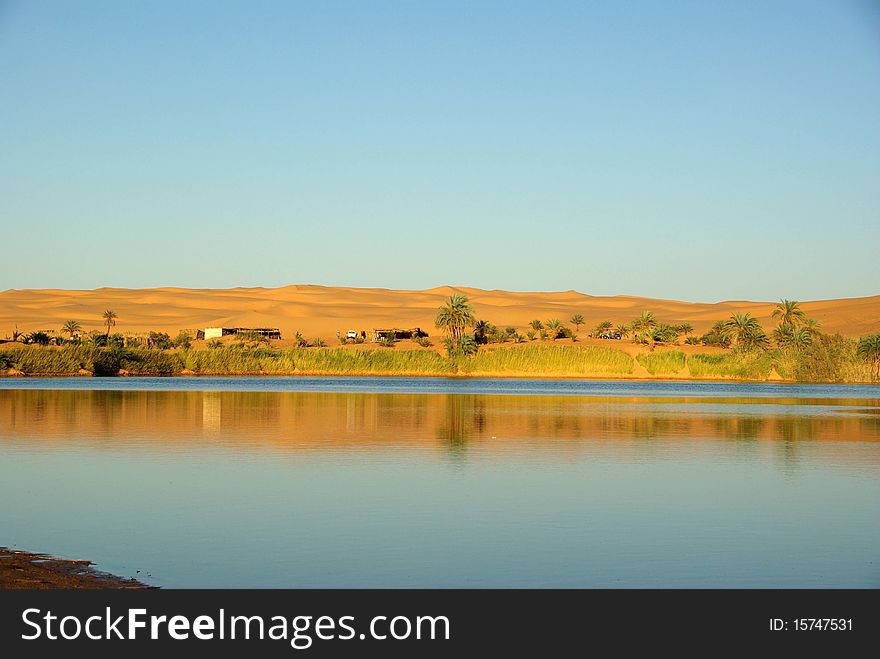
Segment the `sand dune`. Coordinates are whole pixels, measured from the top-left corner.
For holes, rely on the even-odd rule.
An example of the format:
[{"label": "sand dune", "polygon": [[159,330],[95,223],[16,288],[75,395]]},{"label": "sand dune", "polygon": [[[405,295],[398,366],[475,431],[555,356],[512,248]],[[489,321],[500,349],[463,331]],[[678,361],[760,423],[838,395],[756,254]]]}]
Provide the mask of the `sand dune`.
[{"label": "sand dune", "polygon": [[[112,308],[119,316],[117,331],[134,333],[155,330],[176,334],[178,330],[214,326],[278,326],[286,338],[299,331],[308,336],[334,337],[336,331],[369,330],[378,327],[423,327],[434,335],[433,321],[438,307],[446,296],[458,292],[468,295],[480,317],[499,325],[524,328],[530,320],[556,318],[566,321],[575,313],[583,314],[588,329],[606,318],[616,324],[628,321],[647,308],[663,322],[690,322],[700,333],[717,320],[728,318],[734,311],[755,314],[768,329],[776,324],[771,319],[773,302],[731,301],[709,304],[626,296],[596,297],[574,291],[552,292],[515,292],[444,286],[422,291],[293,285],[277,288],[191,289],[184,288],[65,290],[10,290],[0,293],[0,336],[9,336],[17,326],[20,331],[58,330],[67,319],[76,319],[86,331],[101,328],[101,312]],[[806,313],[820,321],[826,331],[856,336],[880,331],[880,295],[868,297],[802,302]]]}]

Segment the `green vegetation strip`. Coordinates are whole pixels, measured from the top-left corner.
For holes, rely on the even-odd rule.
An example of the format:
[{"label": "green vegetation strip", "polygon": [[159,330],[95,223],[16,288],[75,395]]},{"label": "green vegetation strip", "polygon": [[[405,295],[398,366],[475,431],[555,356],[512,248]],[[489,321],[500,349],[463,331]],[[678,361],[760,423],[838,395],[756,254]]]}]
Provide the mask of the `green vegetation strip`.
[{"label": "green vegetation strip", "polygon": [[[175,375],[184,372],[207,375],[286,374],[339,374],[436,375],[472,374],[572,376],[631,375],[634,369],[634,358],[624,351],[608,347],[534,343],[526,345],[481,349],[475,355],[447,357],[429,349],[369,348],[301,348],[279,349],[263,346],[232,345],[206,349],[108,348],[88,345],[40,346],[29,345],[0,349],[0,375],[13,369],[26,375],[76,375],[83,371],[107,377],[124,371],[132,375]],[[880,355],[867,352],[871,345],[838,335],[822,335],[805,347],[749,350],[738,348],[725,353],[692,355],[686,359],[681,351],[674,350],[640,354],[636,358],[652,376],[680,373],[686,363],[692,378],[713,378],[768,379],[773,369],[783,378],[804,382],[868,382],[878,378]]]}]

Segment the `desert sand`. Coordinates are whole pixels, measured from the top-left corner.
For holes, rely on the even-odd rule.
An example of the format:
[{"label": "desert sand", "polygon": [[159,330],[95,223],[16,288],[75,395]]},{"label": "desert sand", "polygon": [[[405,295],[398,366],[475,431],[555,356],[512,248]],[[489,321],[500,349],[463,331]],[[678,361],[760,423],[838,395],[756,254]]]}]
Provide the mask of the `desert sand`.
[{"label": "desert sand", "polygon": [[[433,335],[436,310],[450,294],[461,293],[469,297],[479,317],[502,327],[513,326],[524,330],[530,320],[557,318],[567,323],[573,314],[580,313],[585,319],[584,333],[604,319],[624,324],[646,309],[653,311],[659,321],[672,323],[689,322],[701,334],[717,320],[726,319],[735,312],[747,312],[757,317],[768,330],[776,324],[771,317],[774,301],[728,301],[716,303],[696,303],[626,296],[597,297],[570,290],[562,292],[513,292],[446,286],[419,291],[297,285],[274,288],[196,289],[181,288],[65,290],[8,290],[0,293],[0,337],[9,336],[16,327],[21,331],[58,330],[69,319],[77,320],[85,331],[102,329],[101,312],[110,308],[118,314],[117,332],[137,333],[155,330],[175,335],[179,330],[217,326],[238,327],[280,327],[285,340],[298,331],[309,337],[334,338],[337,331],[421,327]],[[880,295],[868,297],[801,302],[803,310],[821,322],[823,330],[858,336],[880,331]]]}]

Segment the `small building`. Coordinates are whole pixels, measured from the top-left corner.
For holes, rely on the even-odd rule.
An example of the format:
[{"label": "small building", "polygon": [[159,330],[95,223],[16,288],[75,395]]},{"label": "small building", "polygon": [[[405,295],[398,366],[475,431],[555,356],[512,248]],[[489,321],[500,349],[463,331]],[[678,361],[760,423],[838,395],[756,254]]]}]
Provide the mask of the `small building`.
[{"label": "small building", "polygon": [[267,339],[281,339],[281,333],[279,328],[247,328],[237,327],[233,328],[221,327],[209,327],[204,330],[202,338],[206,340],[227,336],[241,334],[255,334]]}]

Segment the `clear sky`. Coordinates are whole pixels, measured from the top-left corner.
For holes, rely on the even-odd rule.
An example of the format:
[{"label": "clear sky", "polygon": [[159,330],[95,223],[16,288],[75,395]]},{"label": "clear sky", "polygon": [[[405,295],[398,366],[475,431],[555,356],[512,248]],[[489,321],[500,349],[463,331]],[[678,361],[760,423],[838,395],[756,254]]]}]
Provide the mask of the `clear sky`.
[{"label": "clear sky", "polygon": [[599,296],[620,293],[700,301],[854,296],[880,294],[880,4],[876,0],[580,1],[159,2],[0,0],[0,288],[191,287],[275,286],[293,283],[414,288],[451,284],[514,290],[575,290]]}]

